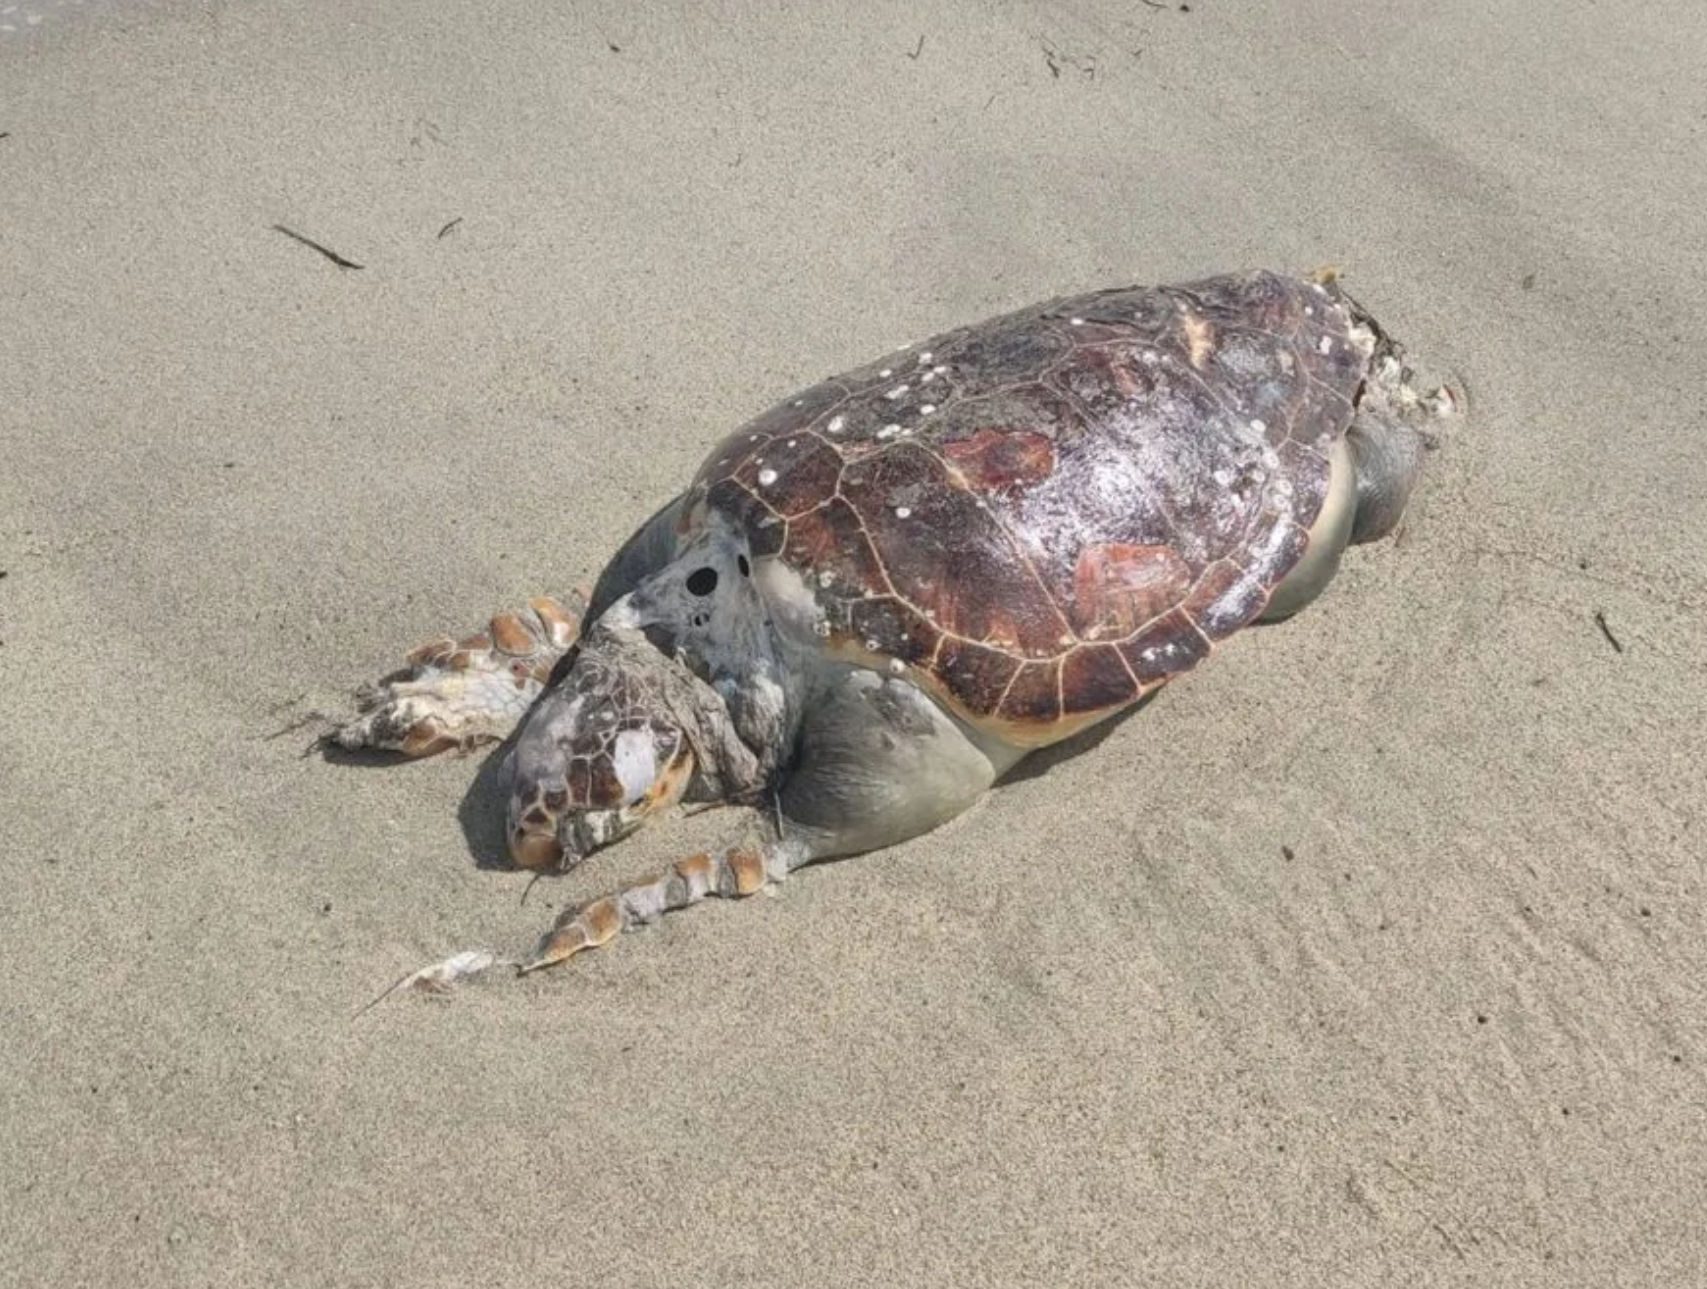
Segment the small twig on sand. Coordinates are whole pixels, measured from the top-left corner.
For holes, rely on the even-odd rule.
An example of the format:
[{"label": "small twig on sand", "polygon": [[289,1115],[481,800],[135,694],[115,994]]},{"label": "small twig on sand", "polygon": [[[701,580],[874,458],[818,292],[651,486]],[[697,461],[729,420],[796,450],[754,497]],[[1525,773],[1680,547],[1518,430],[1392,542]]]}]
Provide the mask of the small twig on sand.
[{"label": "small twig on sand", "polygon": [[926,36],[922,34],[919,38],[917,46],[914,51],[906,55],[910,59],[916,61],[922,53],[925,43]]},{"label": "small twig on sand", "polygon": [[519,900],[518,907],[524,907],[530,894],[534,887],[545,874],[542,872],[535,872],[525,887]]},{"label": "small twig on sand", "polygon": [[1621,655],[1624,651],[1624,647],[1611,630],[1607,622],[1604,612],[1596,609],[1594,620],[1600,631],[1614,650]]},{"label": "small twig on sand", "polygon": [[463,222],[463,217],[456,217],[443,225],[437,234],[437,239],[441,240],[454,229]]},{"label": "small twig on sand", "polygon": [[316,251],[342,269],[362,270],[363,265],[350,260],[325,246],[281,224],[273,224],[271,228]]}]

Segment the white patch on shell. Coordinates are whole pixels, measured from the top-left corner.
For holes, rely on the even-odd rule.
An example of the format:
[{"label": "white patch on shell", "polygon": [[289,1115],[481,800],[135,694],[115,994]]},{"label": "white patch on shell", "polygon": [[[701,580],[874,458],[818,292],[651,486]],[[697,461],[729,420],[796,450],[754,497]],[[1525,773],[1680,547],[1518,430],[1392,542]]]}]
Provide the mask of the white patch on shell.
[{"label": "white patch on shell", "polygon": [[883,427],[878,433],[876,437],[880,439],[887,439],[892,438],[901,433],[902,427],[898,424],[891,423]]},{"label": "white patch on shell", "polygon": [[827,587],[831,585],[835,580],[833,571],[827,569],[819,571],[817,577],[820,586]]},{"label": "white patch on shell", "polygon": [[906,519],[910,517],[912,513],[911,509],[906,506],[898,506],[895,510],[896,516],[901,519]]},{"label": "white patch on shell", "polygon": [[931,415],[937,410],[936,405],[927,403],[921,405],[918,409],[921,415]]},{"label": "white patch on shell", "polygon": [[892,658],[888,664],[888,669],[891,673],[899,675],[905,670],[905,664],[899,659]]},{"label": "white patch on shell", "polygon": [[1328,355],[1332,349],[1332,343],[1331,338],[1327,336],[1323,336],[1318,343],[1318,352],[1323,355]]},{"label": "white patch on shell", "polygon": [[919,361],[920,365],[929,365],[934,357],[932,351],[923,351],[919,356]]},{"label": "white patch on shell", "polygon": [[842,432],[845,426],[845,417],[841,415],[836,415],[828,422],[827,427],[828,432],[834,434]]},{"label": "white patch on shell", "polygon": [[880,369],[879,376],[880,378],[887,379],[893,375],[893,369],[889,368]]},{"label": "white patch on shell", "polygon": [[897,400],[905,396],[909,391],[909,386],[904,383],[887,392],[885,396],[888,400],[892,401]]},{"label": "white patch on shell", "polygon": [[778,477],[777,471],[768,467],[758,471],[757,480],[761,486],[769,486],[775,483]]},{"label": "white patch on shell", "polygon": [[1069,319],[1071,326],[1083,326],[1086,320],[1082,317],[1075,316]]},{"label": "white patch on shell", "polygon": [[625,806],[642,798],[651,788],[657,776],[656,752],[651,735],[639,730],[625,730],[617,735],[614,746],[613,759],[615,773],[623,788]]},{"label": "white patch on shell", "polygon": [[[766,558],[755,561],[752,567],[753,583],[784,633],[796,639],[815,631],[823,616],[814,592],[808,584],[809,577],[780,558]],[[743,664],[740,669],[745,675],[751,668]]]},{"label": "white patch on shell", "polygon": [[1249,423],[1251,430],[1260,435],[1265,433],[1267,428],[1265,421],[1259,418],[1257,419],[1252,419]]}]

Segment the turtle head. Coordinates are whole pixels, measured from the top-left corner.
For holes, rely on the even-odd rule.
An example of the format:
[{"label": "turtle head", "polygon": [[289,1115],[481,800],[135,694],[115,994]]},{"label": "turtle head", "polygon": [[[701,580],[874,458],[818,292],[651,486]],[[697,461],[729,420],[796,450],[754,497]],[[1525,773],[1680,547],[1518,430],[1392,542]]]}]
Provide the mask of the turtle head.
[{"label": "turtle head", "polygon": [[678,800],[694,779],[713,796],[740,792],[764,772],[751,749],[784,747],[786,707],[780,685],[759,679],[774,670],[765,601],[754,586],[746,541],[721,524],[707,524],[682,545],[680,555],[612,604],[582,638],[580,650],[565,677],[544,695],[529,715],[512,753],[513,788],[507,825],[511,855],[524,868],[564,867],[629,833]]},{"label": "turtle head", "polygon": [[510,756],[512,786],[506,833],[512,860],[529,869],[568,868],[595,850],[622,838],[679,800],[697,769],[697,760],[686,731],[673,713],[655,671],[672,665],[661,655],[649,660],[643,649],[614,650],[596,638],[584,647],[561,684],[543,697],[530,714]]}]

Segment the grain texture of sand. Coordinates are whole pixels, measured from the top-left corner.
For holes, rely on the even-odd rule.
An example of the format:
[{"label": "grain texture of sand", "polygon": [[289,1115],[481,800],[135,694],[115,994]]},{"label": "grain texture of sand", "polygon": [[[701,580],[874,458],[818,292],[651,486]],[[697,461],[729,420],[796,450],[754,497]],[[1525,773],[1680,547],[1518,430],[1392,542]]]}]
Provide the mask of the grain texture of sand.
[{"label": "grain texture of sand", "polygon": [[[1119,3],[252,3],[28,0],[0,12],[0,1282],[21,1285],[814,1285],[1683,1286],[1707,1283],[1707,725],[1707,80],[1707,12],[1696,2]],[[492,770],[477,757],[379,769],[303,757],[304,720],[426,638],[594,573],[622,534],[684,481],[715,437],[798,386],[913,338],[1059,292],[1260,265],[1304,270],[1326,261],[1420,355],[1465,382],[1474,413],[1436,455],[1400,542],[1357,548],[1324,600],[1285,627],[1256,631],[1074,757],[1046,756],[948,829],[906,847],[802,874],[776,899],[701,908],[562,970],[354,1012],[391,979],[458,948],[525,945],[559,908],[741,824],[715,813],[640,838],[522,900],[526,876],[494,869]]]}]

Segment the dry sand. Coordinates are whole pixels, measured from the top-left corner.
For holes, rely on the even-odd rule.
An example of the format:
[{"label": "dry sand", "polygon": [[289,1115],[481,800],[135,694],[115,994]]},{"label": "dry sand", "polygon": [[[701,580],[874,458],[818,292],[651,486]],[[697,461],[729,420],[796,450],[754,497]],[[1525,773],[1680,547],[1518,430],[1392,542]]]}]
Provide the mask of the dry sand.
[{"label": "dry sand", "polygon": [[[0,1283],[24,1285],[1697,1285],[1707,1283],[1707,927],[1703,898],[1707,550],[1707,13],[1698,3],[1106,4],[105,4],[0,6],[0,817]],[[1254,633],[1076,759],[1055,758],[928,840],[800,876],[777,899],[702,908],[559,972],[350,1014],[395,975],[468,944],[525,945],[558,907],[740,824],[714,814],[633,842],[520,904],[525,878],[479,865],[493,822],[478,759],[365,770],[300,755],[309,729],[269,738],[439,631],[589,574],[720,433],[800,384],[935,329],[1071,288],[1326,260],[1422,356],[1464,377],[1476,412],[1436,460],[1401,542],[1356,550],[1331,594],[1288,627]],[[269,228],[283,222],[366,265],[347,272]]]}]

